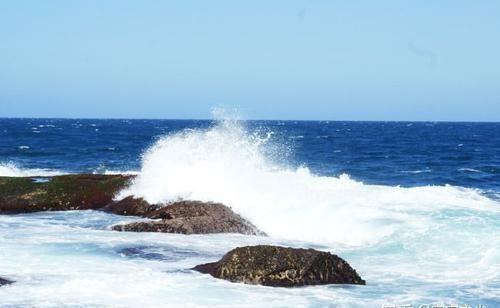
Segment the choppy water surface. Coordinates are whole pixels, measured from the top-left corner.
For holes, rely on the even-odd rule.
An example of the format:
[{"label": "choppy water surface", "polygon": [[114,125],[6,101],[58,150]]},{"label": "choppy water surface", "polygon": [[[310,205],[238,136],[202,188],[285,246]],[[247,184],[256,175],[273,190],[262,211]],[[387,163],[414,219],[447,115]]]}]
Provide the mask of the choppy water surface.
[{"label": "choppy water surface", "polygon": [[[250,220],[270,236],[211,235],[189,236],[164,234],[112,232],[109,227],[114,224],[135,219],[91,211],[0,216],[0,275],[18,281],[12,285],[0,288],[0,307],[142,307],[187,306],[329,306],[378,307],[389,305],[441,303],[498,306],[500,300],[500,124],[488,123],[276,122],[200,121],[2,119],[0,123],[0,175],[14,176],[45,175],[80,172],[108,173],[121,172],[138,173],[138,178],[121,195],[139,195],[154,203],[181,198],[223,202]],[[328,286],[282,289],[228,283],[190,271],[195,264],[216,260],[235,246],[265,243],[330,250],[346,259],[367,282],[368,286]]]}]

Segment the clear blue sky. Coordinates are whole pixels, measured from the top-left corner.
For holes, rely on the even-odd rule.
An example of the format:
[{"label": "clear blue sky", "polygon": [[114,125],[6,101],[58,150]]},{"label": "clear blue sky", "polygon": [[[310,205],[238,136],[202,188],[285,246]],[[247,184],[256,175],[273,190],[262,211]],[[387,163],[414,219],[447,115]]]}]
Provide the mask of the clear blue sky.
[{"label": "clear blue sky", "polygon": [[121,0],[42,1],[6,0],[0,2],[0,117],[96,117],[147,118],[209,118],[212,106],[237,109],[244,118],[259,119],[400,120],[449,120],[500,121],[500,1],[430,1],[326,1],[129,1]]}]

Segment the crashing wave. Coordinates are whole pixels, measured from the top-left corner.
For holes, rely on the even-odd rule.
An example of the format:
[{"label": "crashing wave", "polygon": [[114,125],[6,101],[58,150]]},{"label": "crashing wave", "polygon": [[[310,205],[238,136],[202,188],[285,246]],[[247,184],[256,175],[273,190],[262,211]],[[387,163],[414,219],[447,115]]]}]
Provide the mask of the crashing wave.
[{"label": "crashing wave", "polygon": [[119,194],[118,198],[132,195],[145,198],[149,203],[166,202],[181,199],[221,202],[231,207],[254,223],[258,228],[275,237],[322,243],[335,243],[343,245],[370,245],[390,237],[426,232],[439,225],[449,222],[435,220],[443,211],[465,210],[470,215],[469,211],[499,211],[499,202],[489,199],[476,190],[451,186],[430,186],[407,188],[378,185],[367,185],[344,174],[337,177],[320,176],[311,173],[307,167],[291,168],[278,163],[282,150],[272,142],[272,133],[246,130],[240,121],[223,119],[207,129],[188,130],[165,136],[143,154],[141,171],[131,186]]}]

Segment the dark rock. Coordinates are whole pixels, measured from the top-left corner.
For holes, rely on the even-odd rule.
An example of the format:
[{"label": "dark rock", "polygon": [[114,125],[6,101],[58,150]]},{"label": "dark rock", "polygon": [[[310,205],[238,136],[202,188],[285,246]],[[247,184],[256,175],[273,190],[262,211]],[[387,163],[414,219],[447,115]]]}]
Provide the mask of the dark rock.
[{"label": "dark rock", "polygon": [[12,284],[14,282],[6,279],[4,279],[0,277],[0,287],[4,285]]},{"label": "dark rock", "polygon": [[348,263],[336,255],[311,249],[301,249],[262,245],[256,246],[239,247],[230,251],[218,262],[199,265],[193,268],[194,270],[212,275],[214,277],[235,282],[242,282],[248,284],[258,284],[266,286],[283,287],[288,287],[310,285],[337,284],[355,284],[364,285],[365,282]]},{"label": "dark rock", "polygon": [[145,216],[150,213],[158,209],[159,205],[150,205],[148,202],[141,198],[135,198],[131,196],[126,198],[119,201],[112,202],[101,209],[104,211],[109,212],[120,215],[137,216]]},{"label": "dark rock", "polygon": [[158,220],[136,222],[123,225],[114,226],[113,230],[120,231],[143,232],[160,232],[171,233],[194,234],[221,233],[238,233],[252,235],[264,235],[256,227],[226,206],[216,203],[207,203],[195,201],[180,201],[145,214],[144,216],[150,218]]},{"label": "dark rock", "polygon": [[78,175],[68,175],[49,177],[47,181],[40,181],[35,177],[0,177],[0,214],[13,213],[23,213],[43,211],[81,210],[101,208],[112,202],[114,195],[122,189],[126,187],[132,176],[118,175],[93,175],[82,174]]}]

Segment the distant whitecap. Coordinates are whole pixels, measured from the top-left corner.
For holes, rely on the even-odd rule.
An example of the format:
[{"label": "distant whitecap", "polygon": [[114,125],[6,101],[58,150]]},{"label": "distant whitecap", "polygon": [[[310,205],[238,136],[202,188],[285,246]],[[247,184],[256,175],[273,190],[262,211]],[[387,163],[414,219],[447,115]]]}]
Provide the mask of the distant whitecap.
[{"label": "distant whitecap", "polygon": [[476,169],[470,168],[459,168],[458,171],[468,172],[481,173],[482,171]]}]

